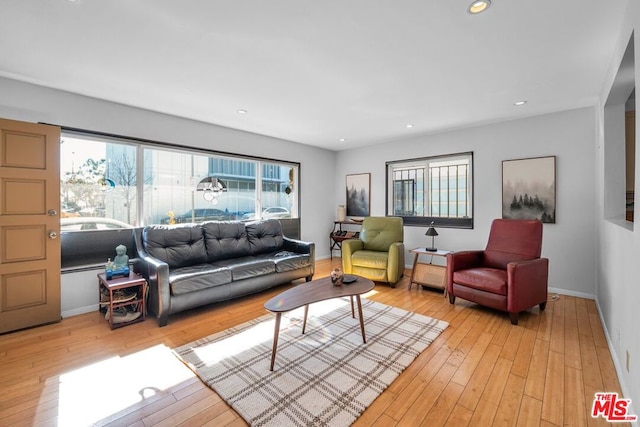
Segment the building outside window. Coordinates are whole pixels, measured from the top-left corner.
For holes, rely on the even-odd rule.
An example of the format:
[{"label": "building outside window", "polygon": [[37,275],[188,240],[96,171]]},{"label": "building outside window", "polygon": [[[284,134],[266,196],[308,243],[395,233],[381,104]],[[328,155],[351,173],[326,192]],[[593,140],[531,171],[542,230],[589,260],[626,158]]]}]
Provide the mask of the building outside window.
[{"label": "building outside window", "polygon": [[[298,164],[211,153],[195,150],[151,146],[143,143],[100,136],[63,132],[61,148],[61,231],[72,231],[121,228],[158,223],[199,222],[209,220],[248,220],[267,217],[298,218],[299,189],[297,185],[299,170]],[[226,190],[206,199],[197,188],[199,182],[209,176],[221,181]]]},{"label": "building outside window", "polygon": [[387,215],[403,217],[405,225],[428,225],[433,221],[436,225],[469,228],[473,228],[473,196],[472,187],[473,177],[472,172],[473,156],[471,152],[451,155],[387,162]]}]

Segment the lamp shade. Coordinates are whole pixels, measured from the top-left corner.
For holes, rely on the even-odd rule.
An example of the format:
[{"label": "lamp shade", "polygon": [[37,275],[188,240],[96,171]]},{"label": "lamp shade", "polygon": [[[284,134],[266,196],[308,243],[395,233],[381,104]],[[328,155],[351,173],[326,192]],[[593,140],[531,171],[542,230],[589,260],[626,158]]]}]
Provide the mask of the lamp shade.
[{"label": "lamp shade", "polygon": [[438,233],[433,226],[430,226],[427,230],[425,234],[426,236],[435,237],[433,236],[438,236]]}]

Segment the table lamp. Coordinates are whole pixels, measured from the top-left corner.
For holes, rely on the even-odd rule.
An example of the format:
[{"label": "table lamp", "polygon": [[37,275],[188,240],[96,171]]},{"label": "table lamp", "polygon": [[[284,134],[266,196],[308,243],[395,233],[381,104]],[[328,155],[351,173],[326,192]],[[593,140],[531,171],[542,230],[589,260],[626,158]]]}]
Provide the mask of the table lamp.
[{"label": "table lamp", "polygon": [[433,228],[434,222],[431,222],[431,223],[428,229],[424,235],[432,237],[432,243],[431,247],[428,247],[424,249],[427,251],[434,252],[438,251],[434,244],[434,240],[435,238],[438,234],[434,227]]}]

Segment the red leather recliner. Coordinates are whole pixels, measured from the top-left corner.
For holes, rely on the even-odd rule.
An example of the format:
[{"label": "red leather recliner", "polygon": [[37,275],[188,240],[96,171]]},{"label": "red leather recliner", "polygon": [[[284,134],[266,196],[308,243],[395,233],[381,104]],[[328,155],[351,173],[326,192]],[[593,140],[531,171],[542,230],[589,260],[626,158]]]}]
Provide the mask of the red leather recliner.
[{"label": "red leather recliner", "polygon": [[542,311],[546,307],[548,284],[548,258],[541,258],[543,224],[537,220],[495,219],[492,224],[486,250],[453,252],[447,255],[447,287],[450,303],[454,304],[457,297],[509,313],[512,324],[517,325],[519,312],[538,305]]}]

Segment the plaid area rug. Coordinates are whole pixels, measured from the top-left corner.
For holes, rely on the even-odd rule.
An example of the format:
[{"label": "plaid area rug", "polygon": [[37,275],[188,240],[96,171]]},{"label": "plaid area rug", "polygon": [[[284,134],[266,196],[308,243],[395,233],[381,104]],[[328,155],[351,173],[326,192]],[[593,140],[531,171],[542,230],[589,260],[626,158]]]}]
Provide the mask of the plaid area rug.
[{"label": "plaid area rug", "polygon": [[356,309],[356,319],[352,318],[349,299],[334,299],[310,305],[305,335],[301,334],[303,314],[302,308],[282,315],[274,372],[269,371],[275,315],[269,314],[178,348],[173,352],[252,426],[349,426],[440,333],[449,326],[446,322],[368,300],[362,298],[367,344],[363,343]]}]

